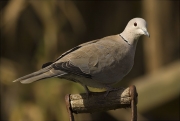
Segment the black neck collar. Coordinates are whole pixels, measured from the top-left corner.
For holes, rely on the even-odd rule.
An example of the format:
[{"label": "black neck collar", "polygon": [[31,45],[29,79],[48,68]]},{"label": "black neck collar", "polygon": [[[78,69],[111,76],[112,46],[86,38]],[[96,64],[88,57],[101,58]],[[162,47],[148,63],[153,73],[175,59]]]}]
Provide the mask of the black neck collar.
[{"label": "black neck collar", "polygon": [[127,41],[129,40],[126,40],[120,33],[119,36],[127,43],[128,43],[129,46],[131,44]]}]

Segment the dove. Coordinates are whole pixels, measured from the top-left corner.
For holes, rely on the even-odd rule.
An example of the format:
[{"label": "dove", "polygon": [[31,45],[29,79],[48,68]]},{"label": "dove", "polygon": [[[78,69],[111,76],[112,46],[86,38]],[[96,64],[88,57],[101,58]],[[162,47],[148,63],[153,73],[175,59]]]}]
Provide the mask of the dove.
[{"label": "dove", "polygon": [[13,81],[14,82],[20,81],[21,83],[26,84],[36,81],[48,78],[56,77],[61,79],[65,79],[76,82],[80,83],[85,89],[88,95],[91,91],[87,87],[101,88],[105,88],[107,91],[107,95],[110,91],[114,90],[113,85],[120,81],[129,73],[132,68],[134,63],[134,59],[136,48],[137,43],[140,36],[145,35],[150,36],[147,30],[147,25],[146,21],[142,18],[132,18],[128,23],[122,33],[105,37],[100,39],[98,39],[81,44],[67,51],[57,58],[54,62],[50,62],[43,64],[42,69],[35,72],[22,77]]}]

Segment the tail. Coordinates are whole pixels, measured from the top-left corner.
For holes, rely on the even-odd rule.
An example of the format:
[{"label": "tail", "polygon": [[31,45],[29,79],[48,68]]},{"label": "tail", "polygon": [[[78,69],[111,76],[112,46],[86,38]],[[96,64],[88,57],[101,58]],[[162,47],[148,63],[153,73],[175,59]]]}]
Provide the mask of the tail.
[{"label": "tail", "polygon": [[12,82],[18,82],[19,81],[24,84],[33,83],[31,82],[37,81],[43,79],[54,77],[56,77],[64,74],[58,74],[57,76],[57,73],[53,73],[50,71],[52,68],[47,67],[45,68],[44,68],[40,70],[35,72],[22,77],[15,80]]}]

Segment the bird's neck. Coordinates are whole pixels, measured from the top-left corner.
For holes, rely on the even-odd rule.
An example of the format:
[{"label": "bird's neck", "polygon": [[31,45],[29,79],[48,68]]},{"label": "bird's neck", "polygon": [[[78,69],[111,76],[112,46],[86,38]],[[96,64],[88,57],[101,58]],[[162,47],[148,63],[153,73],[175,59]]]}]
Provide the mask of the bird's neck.
[{"label": "bird's neck", "polygon": [[[134,36],[130,33],[126,34],[128,33],[121,32],[123,33],[120,33],[120,36],[130,45],[132,45],[136,47],[139,37],[140,36]],[[128,36],[127,37],[127,35],[128,35]]]}]

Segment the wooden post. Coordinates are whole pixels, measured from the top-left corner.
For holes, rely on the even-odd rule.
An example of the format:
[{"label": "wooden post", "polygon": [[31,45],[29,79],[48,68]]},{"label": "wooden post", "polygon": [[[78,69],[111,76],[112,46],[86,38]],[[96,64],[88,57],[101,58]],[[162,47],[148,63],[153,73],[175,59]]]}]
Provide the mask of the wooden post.
[{"label": "wooden post", "polygon": [[69,94],[65,96],[66,104],[67,109],[69,114],[70,120],[70,121],[74,121],[74,118],[73,113],[77,113],[75,114],[82,113],[90,113],[104,111],[110,110],[114,110],[120,108],[130,108],[131,106],[132,112],[132,116],[131,121],[136,121],[137,119],[137,105],[136,107],[137,101],[137,94],[135,86],[131,86],[125,89],[122,89],[110,92],[105,98],[104,94],[105,96],[106,92],[92,92],[88,99],[86,93],[80,94]]}]

